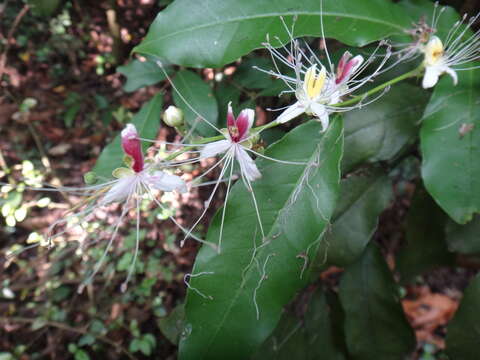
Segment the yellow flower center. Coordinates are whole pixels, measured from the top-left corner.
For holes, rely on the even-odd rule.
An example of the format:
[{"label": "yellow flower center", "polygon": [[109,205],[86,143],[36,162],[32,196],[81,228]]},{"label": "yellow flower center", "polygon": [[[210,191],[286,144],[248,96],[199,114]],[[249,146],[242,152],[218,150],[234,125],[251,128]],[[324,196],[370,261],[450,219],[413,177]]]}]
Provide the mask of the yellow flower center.
[{"label": "yellow flower center", "polygon": [[304,81],[304,88],[305,92],[309,99],[315,99],[321,92],[324,86],[326,77],[326,71],[324,65],[318,73],[317,72],[316,64],[309,68],[305,74]]},{"label": "yellow flower center", "polygon": [[444,49],[442,41],[437,37],[433,36],[428,42],[425,47],[424,51],[425,57],[425,65],[430,66],[436,65],[442,57],[444,53]]}]

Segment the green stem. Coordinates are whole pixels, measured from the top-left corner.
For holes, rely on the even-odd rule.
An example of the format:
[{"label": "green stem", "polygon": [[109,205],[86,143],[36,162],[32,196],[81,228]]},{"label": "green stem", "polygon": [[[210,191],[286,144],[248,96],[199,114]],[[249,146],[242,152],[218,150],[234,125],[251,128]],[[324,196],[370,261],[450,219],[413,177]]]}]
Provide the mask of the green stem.
[{"label": "green stem", "polygon": [[[330,106],[341,107],[346,106],[357,103],[361,101],[367,97],[376,93],[390,86],[406,79],[420,75],[424,68],[423,64],[418,67],[408,72],[377,86],[363,94],[355,96],[349,100],[339,103]],[[250,130],[253,132],[259,133],[267,129],[280,125],[280,123],[273,121],[269,123],[252,129]],[[220,140],[225,139],[224,135],[219,135],[217,136],[204,138],[194,143],[200,145]],[[174,159],[178,156],[184,153],[190,149],[195,148],[195,145],[192,145],[171,154],[163,160],[168,161]]]},{"label": "green stem", "polygon": [[394,84],[409,78],[418,76],[422,72],[424,68],[422,63],[422,65],[408,72],[377,86],[361,95],[354,96],[354,97],[346,101],[339,103],[330,105],[336,107],[341,107],[357,103],[369,96],[378,92]]}]

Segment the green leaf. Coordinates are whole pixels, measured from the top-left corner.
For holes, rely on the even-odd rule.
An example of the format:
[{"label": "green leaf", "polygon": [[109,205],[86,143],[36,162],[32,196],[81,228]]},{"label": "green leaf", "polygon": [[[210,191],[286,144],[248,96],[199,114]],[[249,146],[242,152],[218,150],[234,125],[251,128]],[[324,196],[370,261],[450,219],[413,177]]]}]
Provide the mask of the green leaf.
[{"label": "green leaf", "polygon": [[56,9],[57,9],[61,2],[61,0],[29,0],[27,1],[33,8],[33,10],[34,14],[42,16],[48,17],[52,16]]},{"label": "green leaf", "polygon": [[357,360],[368,360],[375,359],[390,360],[405,359],[408,353],[414,349],[415,340],[413,332],[406,319],[399,301],[398,291],[392,275],[382,255],[376,245],[370,244],[366,249],[362,257],[346,269],[340,282],[339,295],[345,314],[344,326],[350,359]]},{"label": "green leaf", "polygon": [[345,122],[345,154],[342,164],[343,171],[350,171],[355,167],[364,162],[373,162],[390,160],[398,155],[401,150],[415,141],[418,131],[418,125],[428,99],[428,93],[414,86],[403,83],[395,86],[380,99],[364,108],[352,111],[346,112],[344,116]]},{"label": "green leaf", "polygon": [[81,105],[82,104],[78,103],[68,107],[67,111],[65,112],[63,120],[64,120],[64,123],[67,128],[71,128],[77,115],[80,110]]},{"label": "green leaf", "polygon": [[449,253],[445,240],[445,223],[447,219],[446,214],[442,211],[425,190],[423,187],[418,187],[413,199],[407,216],[406,225],[406,240],[407,244],[402,248],[398,254],[396,264],[397,270],[401,273],[402,282],[407,282],[417,275],[436,266],[451,265],[454,259],[453,254]]},{"label": "green leaf", "polygon": [[[435,4],[435,1],[413,0],[403,0],[399,2],[399,6],[403,8],[406,13],[410,16],[412,24],[417,23],[422,20],[428,25],[432,24]],[[435,35],[445,39],[448,32],[456,21],[459,20],[459,16],[455,9],[451,7],[442,5],[441,8],[443,8],[441,16],[438,16],[440,9],[436,9],[436,30]]]},{"label": "green leaf", "polygon": [[[288,42],[288,34],[279,17],[283,16],[290,28],[294,16],[298,16],[295,26],[295,37],[306,35],[321,36],[320,17],[320,0],[307,0],[294,2],[287,0],[238,1],[234,0],[204,0],[200,2],[194,2],[187,0],[178,0],[158,14],[151,26],[146,37],[133,51],[161,57],[173,63],[193,67],[219,67],[231,62],[259,47],[266,39],[268,33],[271,40],[278,36],[283,43]],[[367,3],[356,0],[323,1],[323,16],[325,35],[341,41],[349,45],[361,46],[394,33],[400,33],[411,26],[409,17],[399,6],[383,0],[371,0]],[[275,47],[277,42],[273,39]]]},{"label": "green leaf", "polygon": [[90,357],[87,352],[81,349],[79,349],[75,351],[74,355],[74,359],[77,360],[90,360]]},{"label": "green leaf", "polygon": [[158,326],[163,334],[172,344],[177,345],[182,331],[184,327],[185,311],[184,304],[180,304],[174,308],[172,312],[168,316],[158,319],[157,322]]},{"label": "green leaf", "polygon": [[453,319],[450,322],[447,329],[446,346],[446,351],[452,360],[478,360],[480,329],[479,325],[480,321],[480,275],[477,275],[466,289],[463,297]]},{"label": "green leaf", "polygon": [[[190,286],[196,290],[188,290],[186,304],[186,326],[180,342],[180,359],[247,359],[273,330],[279,320],[283,307],[306,282],[306,276],[302,277],[305,256],[315,256],[318,236],[325,230],[334,208],[339,188],[339,165],[343,148],[343,123],[338,117],[325,134],[320,134],[321,125],[314,121],[299,126],[267,149],[266,155],[278,159],[307,162],[307,165],[290,165],[275,163],[269,160],[256,159],[263,178],[253,184],[253,192],[257,201],[265,235],[263,242],[252,200],[252,196],[241,181],[233,186],[228,201],[223,231],[223,241],[220,255],[207,245],[202,247],[194,264],[193,274],[203,274],[190,279]],[[207,241],[218,242],[221,220],[221,211],[213,218],[207,237]]]},{"label": "green leaf", "polygon": [[90,334],[87,333],[80,338],[77,345],[81,347],[86,345],[89,346],[94,344],[96,339],[95,338],[95,337]]},{"label": "green leaf", "polygon": [[267,58],[259,57],[247,59],[240,64],[236,70],[232,80],[239,85],[245,88],[250,89],[263,89],[267,88],[271,86],[275,83],[278,83],[271,76],[265,73],[260,72],[252,67],[255,66],[265,69],[271,67],[271,60]]},{"label": "green leaf", "polygon": [[[266,340],[258,350],[252,360],[270,359],[281,360],[291,360],[293,354],[295,360],[316,360],[320,359],[337,360],[342,360],[346,359],[344,345],[341,340],[336,338],[335,326],[338,319],[335,318],[335,305],[339,307],[338,300],[336,305],[326,301],[328,296],[319,288],[313,295],[310,300],[305,314],[300,318],[290,313],[285,313],[279,323],[273,334]],[[306,304],[302,304],[303,309]]]},{"label": "green leaf", "polygon": [[[162,107],[162,94],[157,94],[147,103],[140,110],[131,121],[136,127],[140,137],[144,138],[153,139],[156,137],[160,124],[160,114]],[[115,137],[113,141],[104,148],[97,161],[95,166],[92,171],[98,175],[108,178],[111,178],[113,170],[123,165],[123,160],[124,154],[121,145],[121,138],[120,134]],[[146,150],[150,144],[144,142],[143,149]]]},{"label": "green leaf", "polygon": [[448,244],[448,248],[453,251],[463,254],[475,254],[480,253],[480,216],[476,215],[471,221],[464,225],[459,225],[451,221],[447,222],[446,229],[446,240]]},{"label": "green leaf", "polygon": [[231,102],[232,104],[232,108],[238,109],[240,100],[241,91],[227,80],[221,82],[216,86],[215,91],[215,96],[217,100],[219,110],[218,113],[218,124],[220,128],[226,127],[226,121],[228,109],[228,103]]},{"label": "green leaf", "polygon": [[348,177],[341,182],[341,195],[333,216],[332,226],[321,241],[318,257],[320,263],[325,262],[329,265],[335,265],[343,267],[353,262],[361,255],[376,229],[379,215],[388,205],[392,197],[392,185],[388,177],[381,170],[377,169],[369,173],[357,174]]},{"label": "green leaf", "polygon": [[117,67],[117,71],[127,77],[127,81],[123,87],[126,92],[132,92],[142,87],[152,85],[158,83],[166,78],[164,73],[157,64],[153,61],[148,61],[132,60],[129,64],[122,66]]},{"label": "green leaf", "polygon": [[[480,104],[478,100],[480,96],[480,70],[458,71],[458,85],[453,87],[451,77],[443,76],[435,87],[433,94],[425,112],[421,130],[421,148],[423,157],[422,170],[422,175],[426,188],[435,200],[450,217],[458,223],[464,224],[472,219],[473,214],[480,211],[480,148]],[[465,126],[474,126],[467,133],[461,131]]]},{"label": "green leaf", "polygon": [[138,341],[138,347],[141,352],[145,355],[147,356],[151,355],[151,352],[153,347],[151,344],[150,340],[144,337]]},{"label": "green leaf", "polygon": [[69,286],[63,285],[61,285],[53,290],[51,297],[54,302],[60,302],[66,299],[71,294],[71,290]]},{"label": "green leaf", "polygon": [[[174,85],[178,91],[173,91],[173,98],[176,105],[184,111],[185,120],[191,127],[195,127],[195,132],[204,137],[218,135],[217,131],[211,126],[204,121],[206,120],[215,126],[218,126],[218,107],[216,99],[213,94],[211,87],[202,80],[202,78],[192,71],[183,70],[178,72],[173,80]],[[205,120],[201,119],[198,115],[193,112],[190,107],[192,107],[196,112],[202,116]],[[178,94],[179,93],[184,97],[190,106],[187,105]]]}]

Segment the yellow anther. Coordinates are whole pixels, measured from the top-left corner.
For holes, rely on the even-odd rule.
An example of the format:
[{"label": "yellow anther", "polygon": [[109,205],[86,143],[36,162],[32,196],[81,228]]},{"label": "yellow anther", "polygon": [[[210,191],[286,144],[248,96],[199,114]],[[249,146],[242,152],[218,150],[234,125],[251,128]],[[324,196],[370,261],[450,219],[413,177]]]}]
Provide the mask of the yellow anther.
[{"label": "yellow anther", "polygon": [[425,54],[425,64],[428,66],[432,66],[437,64],[438,62],[442,57],[444,53],[444,49],[442,41],[436,36],[433,36],[428,42],[425,46],[424,52]]},{"label": "yellow anther", "polygon": [[323,65],[318,75],[317,72],[316,65],[314,65],[309,68],[305,74],[304,83],[304,88],[307,95],[310,99],[316,98],[321,92],[324,86],[325,81],[326,77],[326,70]]}]

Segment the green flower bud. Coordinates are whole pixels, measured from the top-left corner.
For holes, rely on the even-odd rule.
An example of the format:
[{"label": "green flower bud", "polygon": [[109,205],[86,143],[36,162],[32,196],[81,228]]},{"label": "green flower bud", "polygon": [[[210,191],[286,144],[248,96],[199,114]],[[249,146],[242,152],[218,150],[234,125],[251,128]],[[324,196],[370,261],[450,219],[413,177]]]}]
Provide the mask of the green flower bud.
[{"label": "green flower bud", "polygon": [[98,179],[96,173],[92,172],[88,172],[84,174],[84,181],[87,185],[91,185],[96,183]]},{"label": "green flower bud", "polygon": [[174,106],[170,105],[166,110],[163,115],[163,121],[168,125],[172,127],[178,127],[184,124],[184,115],[182,110]]}]

